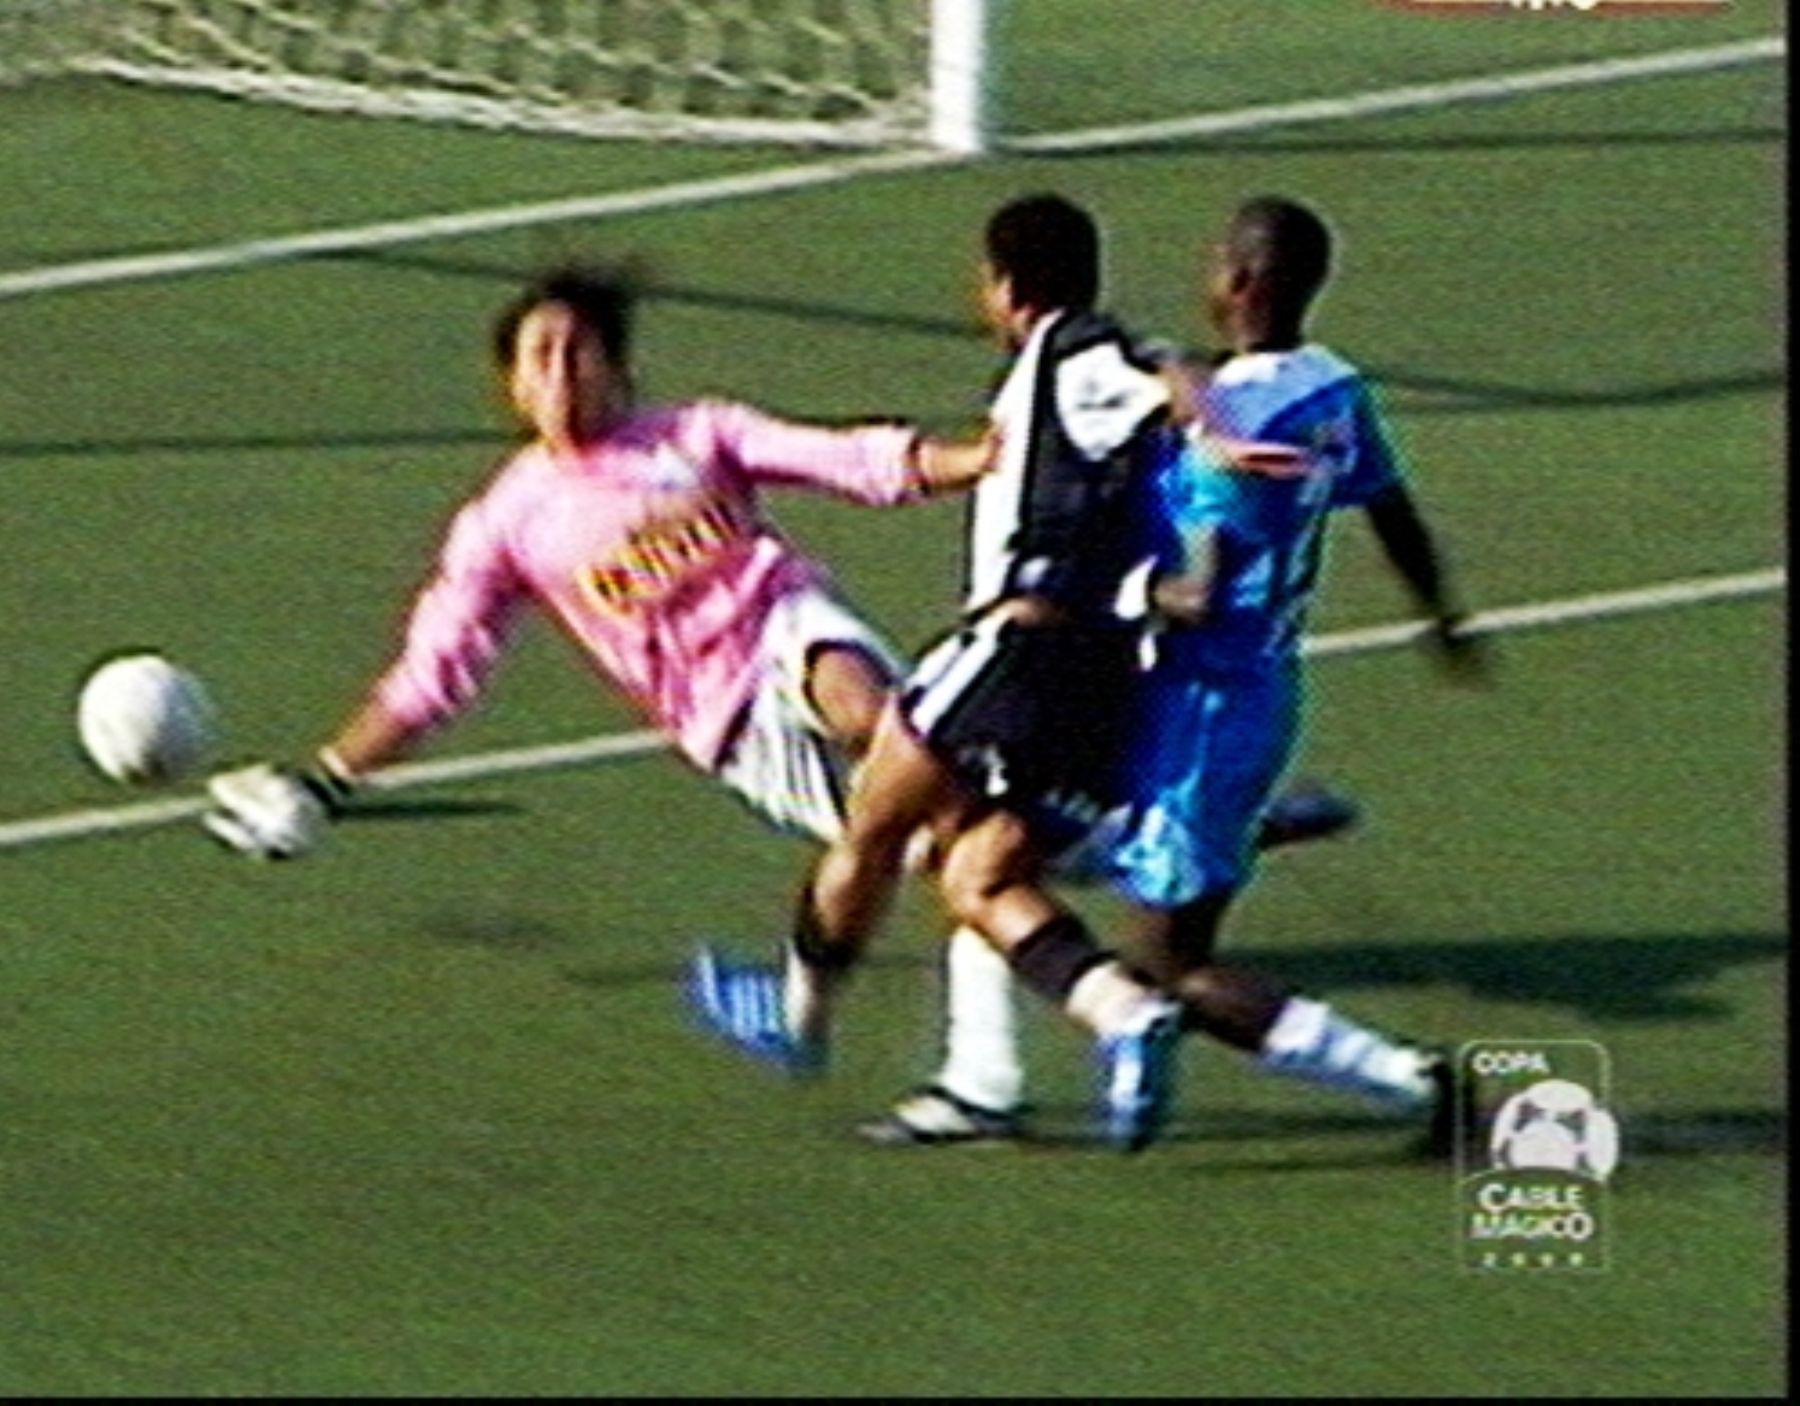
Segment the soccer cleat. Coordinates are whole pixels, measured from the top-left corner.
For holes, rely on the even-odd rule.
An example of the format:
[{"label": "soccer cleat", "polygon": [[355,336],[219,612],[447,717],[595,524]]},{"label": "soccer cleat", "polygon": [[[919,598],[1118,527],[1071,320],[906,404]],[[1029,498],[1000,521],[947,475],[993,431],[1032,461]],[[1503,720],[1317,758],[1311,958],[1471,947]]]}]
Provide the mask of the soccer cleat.
[{"label": "soccer cleat", "polygon": [[988,1109],[963,1099],[936,1084],[905,1097],[882,1117],[857,1125],[858,1136],[875,1145],[892,1147],[992,1144],[1019,1139],[1021,1132],[1018,1112]]},{"label": "soccer cleat", "polygon": [[1426,1072],[1433,1085],[1434,1095],[1429,1107],[1429,1120],[1420,1142],[1420,1154],[1433,1159],[1448,1160],[1456,1155],[1459,1135],[1473,1141],[1478,1113],[1474,1098],[1473,1080],[1458,1077],[1454,1059],[1446,1052],[1433,1051]]},{"label": "soccer cleat", "polygon": [[1352,801],[1315,782],[1299,782],[1270,801],[1262,816],[1256,835],[1256,848],[1265,850],[1327,838],[1350,828],[1360,820],[1360,808]]},{"label": "soccer cleat", "polygon": [[799,1038],[788,1029],[785,1013],[783,969],[778,965],[735,961],[710,946],[702,946],[689,964],[686,983],[688,999],[703,1026],[742,1053],[796,1077],[821,1073],[827,1060],[823,1041]]},{"label": "soccer cleat", "polygon": [[1172,1100],[1182,1024],[1181,1008],[1173,1002],[1158,1000],[1136,1030],[1101,1038],[1096,1048],[1101,1071],[1100,1113],[1103,1139],[1124,1152],[1142,1150],[1162,1132]]}]

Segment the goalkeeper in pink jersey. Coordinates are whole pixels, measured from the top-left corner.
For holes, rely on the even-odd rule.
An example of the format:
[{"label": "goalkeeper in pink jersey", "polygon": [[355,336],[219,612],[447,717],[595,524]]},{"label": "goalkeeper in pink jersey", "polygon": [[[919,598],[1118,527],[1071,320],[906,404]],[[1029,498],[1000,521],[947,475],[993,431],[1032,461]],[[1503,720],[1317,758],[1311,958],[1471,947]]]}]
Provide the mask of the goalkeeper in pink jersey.
[{"label": "goalkeeper in pink jersey", "polygon": [[207,828],[237,850],[265,857],[298,856],[314,846],[366,774],[400,757],[475,701],[524,607],[542,609],[698,769],[717,777],[778,825],[827,839],[840,829],[841,761],[865,747],[899,665],[875,633],[837,599],[824,570],[794,547],[762,514],[758,495],[765,486],[808,487],[870,505],[900,504],[970,486],[988,466],[987,442],[948,443],[896,425],[831,430],[781,421],[742,404],[710,400],[655,407],[636,404],[629,363],[634,290],[618,276],[570,268],[533,282],[503,313],[495,328],[495,351],[511,402],[535,435],[454,518],[431,578],[417,597],[399,655],[309,769],[293,771],[262,764],[213,777]]}]

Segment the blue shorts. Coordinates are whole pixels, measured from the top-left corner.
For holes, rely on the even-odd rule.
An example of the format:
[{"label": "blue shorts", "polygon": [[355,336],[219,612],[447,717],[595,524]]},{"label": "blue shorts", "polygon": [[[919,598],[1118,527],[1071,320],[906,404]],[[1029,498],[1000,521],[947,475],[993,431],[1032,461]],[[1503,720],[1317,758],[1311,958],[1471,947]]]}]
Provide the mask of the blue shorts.
[{"label": "blue shorts", "polygon": [[1300,700],[1297,669],[1283,668],[1227,678],[1168,680],[1151,676],[1135,736],[1129,787],[1134,800],[1121,830],[1095,858],[1102,876],[1133,902],[1160,909],[1178,907],[1204,895],[1235,891],[1247,881],[1254,865],[1256,826],[1292,753],[1297,733]]}]

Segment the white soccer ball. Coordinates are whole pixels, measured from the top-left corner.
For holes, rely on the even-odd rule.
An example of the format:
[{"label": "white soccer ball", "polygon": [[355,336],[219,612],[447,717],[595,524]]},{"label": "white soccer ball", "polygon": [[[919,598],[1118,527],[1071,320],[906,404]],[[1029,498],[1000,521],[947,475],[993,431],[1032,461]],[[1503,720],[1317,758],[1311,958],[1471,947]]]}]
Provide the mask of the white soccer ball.
[{"label": "white soccer ball", "polygon": [[77,708],[77,728],[84,752],[99,771],[115,781],[134,784],[169,782],[192,772],[209,750],[215,738],[216,714],[206,690],[194,675],[155,653],[138,653],[112,659],[93,671],[81,688]]}]

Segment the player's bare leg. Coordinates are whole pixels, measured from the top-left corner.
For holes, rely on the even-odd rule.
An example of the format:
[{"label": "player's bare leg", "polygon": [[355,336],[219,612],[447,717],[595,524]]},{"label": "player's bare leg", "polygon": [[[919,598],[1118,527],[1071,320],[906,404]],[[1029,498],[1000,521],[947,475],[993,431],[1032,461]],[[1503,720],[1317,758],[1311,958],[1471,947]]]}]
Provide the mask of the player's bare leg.
[{"label": "player's bare leg", "polygon": [[903,870],[906,848],[917,830],[953,828],[967,807],[967,797],[957,780],[915,737],[891,705],[883,712],[868,752],[853,781],[842,838],[827,848],[816,866],[801,905],[798,921],[803,946],[825,953],[835,951],[842,962],[853,961],[885,915]]},{"label": "player's bare leg", "polygon": [[1218,892],[1171,911],[1145,914],[1146,964],[1182,1002],[1186,1024],[1254,1057],[1266,1071],[1357,1093],[1388,1107],[1409,1112],[1445,1103],[1442,1056],[1411,1042],[1396,1039],[1346,1017],[1329,1004],[1290,991],[1250,969],[1218,962],[1215,955],[1221,923],[1234,895]]},{"label": "player's bare leg", "polygon": [[[966,923],[952,935],[945,953],[945,1013],[943,1059],[928,1082],[901,1098],[885,1113],[858,1126],[866,1139],[889,1146],[983,1143],[1017,1136],[1025,1105],[1026,1079],[1021,1056],[1015,981],[1006,957]],[[1259,826],[1254,843],[1263,850],[1325,838],[1350,829],[1359,815],[1353,802],[1315,782],[1299,782],[1273,799]],[[1270,1018],[1268,996],[1234,1017],[1219,1009],[1231,998],[1224,993],[1213,1006],[1216,1018],[1240,1032],[1228,1040],[1242,1049],[1255,1049],[1255,1036]],[[1171,979],[1176,973],[1161,965],[1155,973]],[[1160,939],[1143,944],[1153,953],[1160,950]],[[1285,993],[1271,993],[1276,1009]]]},{"label": "player's bare leg", "polygon": [[850,644],[824,644],[814,649],[808,661],[805,685],[808,699],[835,742],[852,758],[861,758],[869,749],[894,684],[885,667],[866,650]]},{"label": "player's bare leg", "polygon": [[953,830],[967,801],[958,783],[914,737],[890,704],[882,711],[868,749],[853,780],[842,834],[826,848],[801,891],[785,965],[784,1004],[789,1028],[798,1039],[822,1046],[827,1038],[836,995],[888,909],[905,868],[908,847],[921,830]]},{"label": "player's bare leg", "polygon": [[941,883],[947,903],[960,921],[977,929],[1001,952],[1025,984],[1095,1032],[1104,1036],[1134,1024],[1149,1006],[1161,1003],[1154,990],[1098,945],[1081,920],[1051,897],[1041,882],[1041,867],[1024,821],[1009,812],[994,811],[972,825],[956,842],[945,860]]},{"label": "player's bare leg", "polygon": [[1024,822],[1011,812],[994,811],[971,825],[949,850],[940,880],[946,900],[962,923],[975,927],[999,949],[1024,985],[1097,1035],[1102,1082],[1100,1101],[1105,1138],[1128,1151],[1139,1149],[1158,1135],[1170,1104],[1181,1023],[1179,1007],[1098,944],[1080,919],[1051,898],[1042,884],[1038,852]]}]

